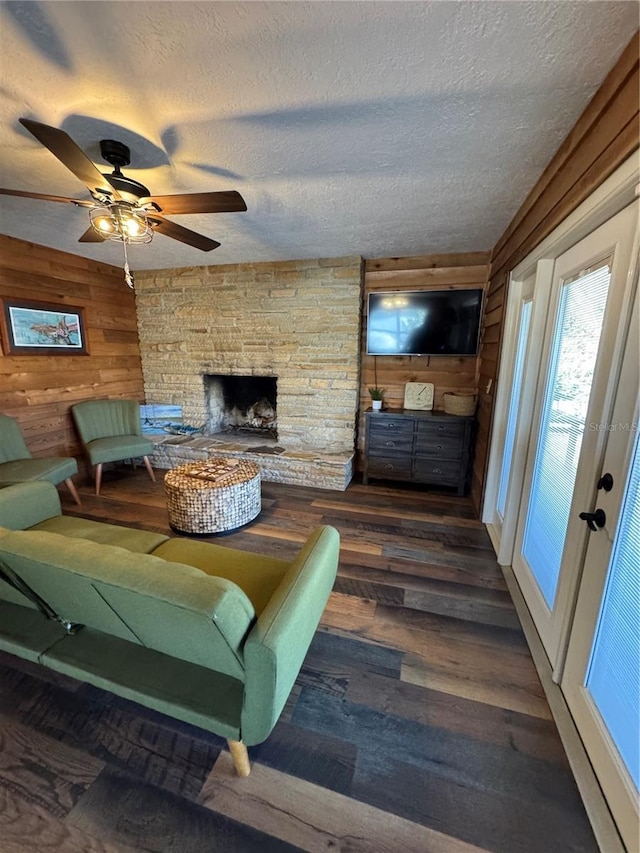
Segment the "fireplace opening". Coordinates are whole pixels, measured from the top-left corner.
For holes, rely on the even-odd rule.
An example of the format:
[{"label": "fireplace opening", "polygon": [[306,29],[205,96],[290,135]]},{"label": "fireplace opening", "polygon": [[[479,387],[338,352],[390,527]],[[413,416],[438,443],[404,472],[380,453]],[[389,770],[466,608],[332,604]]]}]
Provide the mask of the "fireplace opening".
[{"label": "fireplace opening", "polygon": [[225,432],[260,435],[265,438],[277,439],[277,377],[259,376],[203,375],[207,412],[207,429],[210,434]]}]

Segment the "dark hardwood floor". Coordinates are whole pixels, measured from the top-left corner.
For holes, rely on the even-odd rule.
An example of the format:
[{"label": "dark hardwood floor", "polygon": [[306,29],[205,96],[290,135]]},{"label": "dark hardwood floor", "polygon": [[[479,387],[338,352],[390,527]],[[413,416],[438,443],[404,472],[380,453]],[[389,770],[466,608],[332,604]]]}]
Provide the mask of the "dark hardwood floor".
[{"label": "dark hardwood floor", "polygon": [[[465,499],[417,489],[354,484],[344,493],[263,483],[263,512],[253,525],[214,541],[225,546],[290,558],[316,524],[336,525],[342,544],[339,575],[321,625],[281,719],[267,742],[249,750],[253,771],[246,780],[235,777],[223,739],[8,655],[0,655],[0,853],[153,850],[161,853],[328,851],[335,853],[566,853],[592,853],[597,847],[524,638],[487,535]],[[161,471],[154,486],[143,472],[123,468],[105,472],[102,496],[95,499],[88,484],[79,490],[84,504],[77,508],[61,489],[64,512],[169,533]]]}]

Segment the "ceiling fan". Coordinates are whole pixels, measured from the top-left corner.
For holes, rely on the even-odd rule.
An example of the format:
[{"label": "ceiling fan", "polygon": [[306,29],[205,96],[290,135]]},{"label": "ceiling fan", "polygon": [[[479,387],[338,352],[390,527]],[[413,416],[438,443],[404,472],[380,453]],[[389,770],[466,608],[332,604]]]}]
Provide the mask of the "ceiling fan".
[{"label": "ceiling fan", "polygon": [[106,240],[116,240],[123,243],[125,252],[125,277],[130,287],[133,282],[128,266],[126,244],[150,242],[155,231],[203,251],[210,251],[220,246],[218,242],[181,226],[165,218],[165,214],[171,215],[246,211],[247,207],[241,195],[236,190],[186,194],[152,196],[146,186],[122,173],[121,169],[130,164],[130,149],[124,144],[114,140],[100,140],[101,155],[113,168],[112,174],[102,174],[66,132],[26,118],[19,118],[20,123],[87,187],[93,200],[86,200],[0,188],[0,194],[56,202],[68,203],[89,209],[90,225],[78,242],[102,242]]}]

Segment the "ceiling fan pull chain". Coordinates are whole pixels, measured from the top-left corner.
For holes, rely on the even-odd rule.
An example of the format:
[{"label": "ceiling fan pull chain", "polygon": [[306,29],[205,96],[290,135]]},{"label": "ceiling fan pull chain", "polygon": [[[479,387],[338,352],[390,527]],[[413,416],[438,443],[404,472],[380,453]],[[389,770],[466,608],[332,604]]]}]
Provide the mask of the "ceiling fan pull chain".
[{"label": "ceiling fan pull chain", "polygon": [[134,289],[134,278],[133,273],[131,273],[128,261],[127,248],[127,239],[122,240],[123,245],[125,261],[124,266],[124,274],[125,281],[127,285],[130,289]]}]

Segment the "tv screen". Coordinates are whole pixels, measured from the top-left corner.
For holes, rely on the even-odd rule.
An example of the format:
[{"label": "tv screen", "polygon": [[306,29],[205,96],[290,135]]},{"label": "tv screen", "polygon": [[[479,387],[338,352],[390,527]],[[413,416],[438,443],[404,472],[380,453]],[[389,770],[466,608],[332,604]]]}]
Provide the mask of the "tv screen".
[{"label": "tv screen", "polygon": [[455,290],[438,290],[375,292],[369,293],[367,328],[367,353],[374,355],[477,355],[483,293],[483,289]]}]

